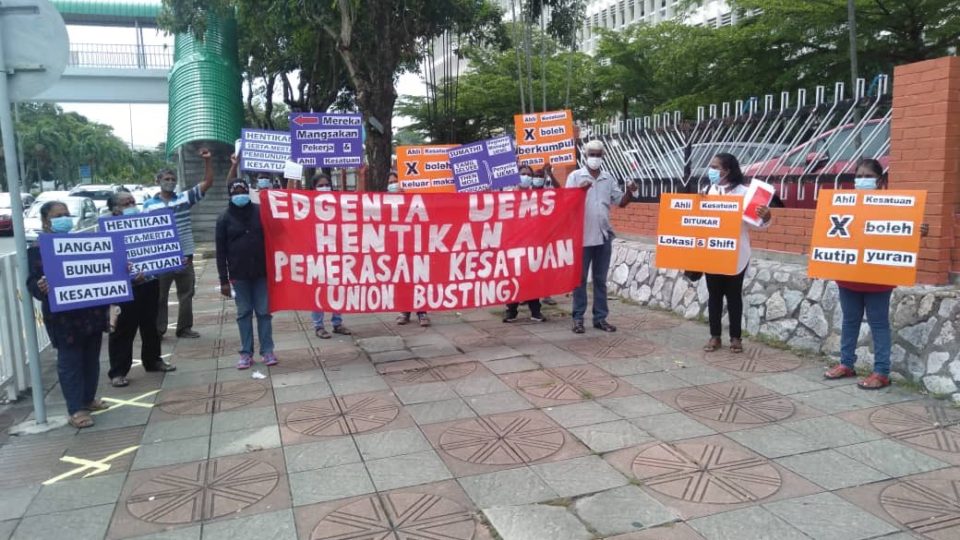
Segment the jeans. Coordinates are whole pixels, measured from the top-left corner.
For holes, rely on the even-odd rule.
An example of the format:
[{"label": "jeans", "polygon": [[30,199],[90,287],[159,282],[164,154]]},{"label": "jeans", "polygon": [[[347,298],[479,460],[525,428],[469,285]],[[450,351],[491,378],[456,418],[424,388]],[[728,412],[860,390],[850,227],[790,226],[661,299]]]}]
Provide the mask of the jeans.
[{"label": "jeans", "polygon": [[[418,317],[418,318],[422,318],[426,316],[428,312],[422,311],[420,311],[416,313]],[[402,312],[401,315],[408,319],[411,317],[411,312]]]},{"label": "jeans", "polygon": [[732,276],[728,275],[706,274],[705,278],[709,295],[708,300],[708,312],[711,337],[719,338],[722,333],[722,318],[724,297],[726,299],[730,325],[729,332],[731,339],[740,339],[742,335],[743,302],[742,291],[746,269],[739,274]]},{"label": "jeans", "polygon": [[889,319],[889,310],[892,291],[874,292],[859,292],[839,287],[839,297],[843,318],[841,336],[841,363],[850,368],[854,367],[856,360],[856,350],[861,323],[865,314],[873,337],[874,345],[874,372],[887,377],[890,371],[891,337],[891,329]]},{"label": "jeans", "polygon": [[76,340],[68,344],[60,343],[57,349],[57,364],[59,383],[66,402],[68,414],[72,415],[81,410],[86,410],[91,402],[95,399],[100,369],[100,354],[103,337],[101,333],[84,336],[77,336]]},{"label": "jeans", "polygon": [[237,320],[241,341],[241,354],[252,355],[254,351],[252,314],[256,312],[258,334],[260,343],[260,353],[264,355],[274,353],[274,344],[272,334],[272,316],[268,310],[267,278],[259,278],[250,280],[237,280],[233,282],[233,289],[235,293],[235,301],[237,309]]},{"label": "jeans", "polygon": [[612,251],[612,237],[606,239],[604,244],[593,246],[584,246],[583,251],[583,259],[580,285],[573,292],[573,312],[572,317],[575,322],[583,322],[587,306],[587,279],[592,267],[593,285],[593,308],[592,312],[594,325],[605,321],[608,315],[607,290],[607,280]]},{"label": "jeans", "polygon": [[[315,330],[324,328],[325,313],[321,311],[322,312],[313,312],[311,315]],[[333,312],[331,320],[334,328],[341,327],[343,322],[341,313]]]},{"label": "jeans", "polygon": [[178,303],[178,315],[176,331],[178,333],[193,329],[193,321],[192,300],[195,293],[195,272],[192,261],[181,270],[160,275],[158,279],[159,283],[159,308],[157,320],[157,332],[162,336],[166,333],[168,326],[168,301],[171,284],[176,282]]},{"label": "jeans", "polygon": [[110,367],[108,378],[128,375],[132,364],[134,340],[139,329],[141,340],[141,362],[146,371],[158,370],[162,362],[161,355],[161,339],[157,331],[157,321],[159,293],[159,285],[156,279],[133,287],[133,301],[120,304],[121,310],[113,333],[109,335],[108,344]]}]

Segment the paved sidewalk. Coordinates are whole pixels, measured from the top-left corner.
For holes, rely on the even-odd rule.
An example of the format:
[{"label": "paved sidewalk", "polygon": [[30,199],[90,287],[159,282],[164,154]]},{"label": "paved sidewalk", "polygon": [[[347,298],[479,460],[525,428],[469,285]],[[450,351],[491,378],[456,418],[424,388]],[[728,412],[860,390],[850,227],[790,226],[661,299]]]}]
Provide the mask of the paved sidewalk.
[{"label": "paved sidewalk", "polygon": [[[960,411],[902,389],[862,392],[850,381],[824,382],[819,363],[751,342],[743,355],[701,353],[705,326],[614,301],[611,321],[621,327],[617,334],[572,334],[564,303],[549,322],[502,324],[499,310],[433,314],[433,328],[394,325],[394,314],[345,317],[354,338],[316,339],[307,313],[283,313],[273,319],[280,366],[239,371],[234,368],[238,340],[233,303],[218,298],[214,265],[200,266],[195,316],[202,339],[163,342],[179,369],[165,376],[133,370],[131,387],[112,390],[103,376],[103,395],[117,401],[89,430],[61,429],[44,435],[10,438],[0,446],[0,539],[97,539],[101,538],[230,539],[562,540],[567,539],[680,540],[960,538]],[[64,414],[57,387],[48,396],[52,414]]]}]

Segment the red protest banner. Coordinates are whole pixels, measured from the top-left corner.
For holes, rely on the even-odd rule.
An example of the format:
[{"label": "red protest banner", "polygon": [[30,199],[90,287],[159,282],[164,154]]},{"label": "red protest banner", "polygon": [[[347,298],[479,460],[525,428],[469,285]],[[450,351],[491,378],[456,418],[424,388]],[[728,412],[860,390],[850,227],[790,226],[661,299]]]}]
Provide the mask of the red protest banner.
[{"label": "red protest banner", "polygon": [[270,311],[303,310],[355,313],[466,309],[528,300],[571,291],[580,281],[585,192],[561,189],[463,194],[431,194],[345,193],[281,190],[259,192],[267,252]]}]

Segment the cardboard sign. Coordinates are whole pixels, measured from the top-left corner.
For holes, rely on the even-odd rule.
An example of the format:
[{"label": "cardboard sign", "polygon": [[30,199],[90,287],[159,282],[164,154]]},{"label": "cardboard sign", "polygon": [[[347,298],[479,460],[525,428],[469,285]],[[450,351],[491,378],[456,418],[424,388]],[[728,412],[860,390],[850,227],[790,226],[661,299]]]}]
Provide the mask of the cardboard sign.
[{"label": "cardboard sign", "polygon": [[539,113],[523,114],[515,115],[515,130],[517,145],[517,153],[522,164],[527,164],[540,169],[547,163],[554,165],[576,165],[576,159],[573,120],[573,116],[570,110],[562,110]]},{"label": "cardboard sign", "polygon": [[242,137],[239,142],[238,153],[240,157],[240,170],[246,172],[263,172],[276,173],[281,172],[285,161],[289,159],[291,151],[291,141],[290,134],[285,132],[249,129],[242,129]]},{"label": "cardboard sign", "polygon": [[352,313],[459,310],[524,301],[574,290],[581,277],[585,191],[564,189],[460,194],[356,193],[274,190],[259,193],[267,257],[270,311],[301,310]]},{"label": "cardboard sign", "polygon": [[77,233],[73,234],[41,234],[38,239],[44,272],[50,291],[48,296],[51,312],[61,312],[90,307],[120,303],[132,300],[132,289],[127,267],[126,251],[123,247],[122,235],[102,233]]},{"label": "cardboard sign", "polygon": [[452,148],[447,152],[453,173],[457,192],[474,192],[492,189],[496,190],[520,184],[520,179],[516,156],[511,138],[507,135]]},{"label": "cardboard sign", "polygon": [[915,283],[920,246],[920,234],[927,191],[859,190],[832,190],[822,189],[819,194],[811,243],[808,268],[808,277],[883,285],[899,285],[910,286]]},{"label": "cardboard sign", "polygon": [[290,113],[291,159],[299,164],[311,167],[350,168],[362,166],[363,161],[363,133],[362,116],[358,114],[308,113]]},{"label": "cardboard sign", "polygon": [[773,186],[757,179],[753,179],[744,198],[746,202],[742,220],[754,226],[759,226],[764,222],[757,214],[758,209],[762,207],[768,207],[773,198],[775,190]]},{"label": "cardboard sign", "polygon": [[398,146],[396,150],[397,158],[397,171],[401,188],[406,192],[452,192],[456,191],[453,174],[449,164],[448,151],[457,145],[423,145],[421,146]]},{"label": "cardboard sign", "polygon": [[166,209],[153,212],[127,216],[104,217],[99,220],[99,231],[106,233],[116,233],[120,235],[127,254],[127,260],[132,264],[130,275],[134,276],[141,273],[148,276],[163,274],[181,269],[184,265],[183,255],[173,211]]},{"label": "cardboard sign", "polygon": [[288,180],[293,180],[298,181],[303,179],[303,166],[298,163],[289,160],[284,163],[283,170],[283,177]]},{"label": "cardboard sign", "polygon": [[656,266],[660,268],[695,271],[713,274],[737,275],[744,197],[737,195],[662,194],[661,198],[657,233]]}]

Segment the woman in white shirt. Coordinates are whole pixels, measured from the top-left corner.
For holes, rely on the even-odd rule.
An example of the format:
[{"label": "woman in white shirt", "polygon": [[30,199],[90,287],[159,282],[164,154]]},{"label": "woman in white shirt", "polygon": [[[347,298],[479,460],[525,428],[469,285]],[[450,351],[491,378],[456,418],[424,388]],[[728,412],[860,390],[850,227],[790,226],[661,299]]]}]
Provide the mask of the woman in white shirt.
[{"label": "woman in white shirt", "polygon": [[[754,227],[745,223],[741,230],[737,272],[737,275],[705,274],[709,294],[708,309],[711,338],[704,348],[705,352],[714,352],[723,346],[721,341],[723,304],[725,297],[729,316],[730,349],[733,353],[743,352],[742,337],[742,317],[743,309],[742,292],[744,278],[751,254],[749,228],[764,228],[769,225],[771,214],[768,207],[760,207],[757,214],[764,221],[760,227]],[[748,190],[737,158],[729,153],[719,153],[712,158],[707,171],[710,185],[705,192],[706,195],[736,195],[745,196]]]}]

